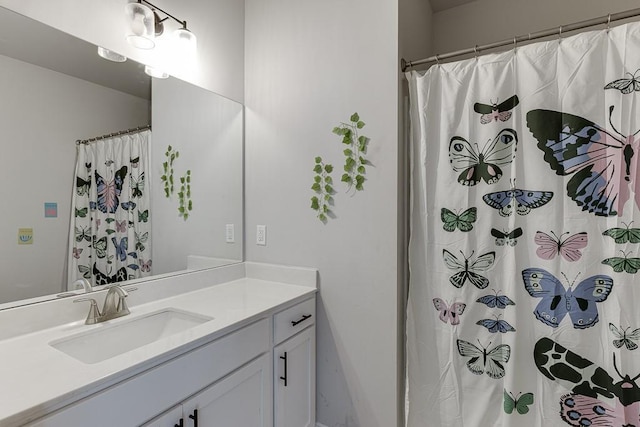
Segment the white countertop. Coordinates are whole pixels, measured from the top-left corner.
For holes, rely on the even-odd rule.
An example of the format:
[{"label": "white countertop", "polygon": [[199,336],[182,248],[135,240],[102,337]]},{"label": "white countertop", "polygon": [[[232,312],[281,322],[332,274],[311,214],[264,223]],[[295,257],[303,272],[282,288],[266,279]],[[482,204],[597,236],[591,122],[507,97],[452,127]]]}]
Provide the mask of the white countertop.
[{"label": "white countertop", "polygon": [[[0,426],[18,426],[38,418],[50,412],[147,369],[151,366],[172,358],[287,306],[309,298],[317,291],[315,287],[245,277],[228,282],[137,305],[130,305],[131,315],[94,325],[84,325],[84,319],[21,335],[0,341]],[[130,320],[135,317],[167,308],[173,308],[212,317],[212,320],[179,333],[95,364],[85,364],[50,346],[50,342],[79,333]]]}]

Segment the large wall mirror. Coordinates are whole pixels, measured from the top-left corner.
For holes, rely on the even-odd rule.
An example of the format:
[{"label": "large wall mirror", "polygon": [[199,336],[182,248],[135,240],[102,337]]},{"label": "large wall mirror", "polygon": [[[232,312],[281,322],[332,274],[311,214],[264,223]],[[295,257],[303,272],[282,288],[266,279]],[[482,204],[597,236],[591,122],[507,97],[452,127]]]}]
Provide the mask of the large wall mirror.
[{"label": "large wall mirror", "polygon": [[[0,309],[53,298],[72,287],[73,281],[84,274],[91,281],[92,265],[83,265],[80,271],[71,258],[80,254],[73,242],[79,239],[116,251],[116,255],[104,255],[108,261],[101,273],[114,278],[119,268],[112,259],[129,256],[127,279],[144,280],[157,275],[179,274],[196,269],[207,268],[243,261],[243,108],[241,104],[175,78],[152,79],[144,74],[144,66],[130,60],[123,63],[110,62],[98,56],[96,46],[13,12],[0,6],[0,166],[2,209],[0,225]],[[103,195],[120,191],[119,186],[132,186],[151,195],[148,203],[133,210],[134,203],[126,204],[135,221],[108,220],[101,225],[107,233],[103,240],[88,236],[88,228],[74,224],[77,217],[90,218],[96,208],[94,201],[86,210],[71,204],[79,190],[77,174],[77,142],[151,124],[149,156],[146,174],[135,173],[138,163],[128,168],[130,176],[100,172],[104,177],[93,184]],[[139,221],[151,224],[147,230],[137,231],[124,241],[119,233]],[[132,253],[145,244],[152,255],[145,259]],[[168,193],[169,171],[175,188]],[[131,274],[141,270],[145,272],[140,279]]]}]

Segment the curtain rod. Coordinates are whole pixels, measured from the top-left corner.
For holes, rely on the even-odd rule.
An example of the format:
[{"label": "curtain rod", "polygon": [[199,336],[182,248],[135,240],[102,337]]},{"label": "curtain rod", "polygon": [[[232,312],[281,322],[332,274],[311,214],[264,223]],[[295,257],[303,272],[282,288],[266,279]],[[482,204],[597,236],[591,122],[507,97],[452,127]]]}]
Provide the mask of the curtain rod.
[{"label": "curtain rod", "polygon": [[119,136],[151,129],[151,125],[147,125],[145,126],[137,127],[113,133],[107,134],[97,137],[84,140],[77,140],[75,145],[85,144],[96,141],[112,137]]},{"label": "curtain rod", "polygon": [[565,25],[525,35],[517,36],[511,39],[501,41],[456,51],[440,55],[439,54],[423,59],[412,61],[406,61],[403,57],[401,60],[401,68],[403,72],[418,65],[430,63],[438,63],[442,60],[445,60],[460,56],[471,54],[477,54],[483,50],[487,50],[510,45],[516,45],[520,42],[525,42],[555,35],[561,37],[564,32],[569,32],[603,24],[607,24],[607,30],[611,22],[630,18],[640,16],[640,8],[636,8],[631,10],[620,12],[567,25]]}]

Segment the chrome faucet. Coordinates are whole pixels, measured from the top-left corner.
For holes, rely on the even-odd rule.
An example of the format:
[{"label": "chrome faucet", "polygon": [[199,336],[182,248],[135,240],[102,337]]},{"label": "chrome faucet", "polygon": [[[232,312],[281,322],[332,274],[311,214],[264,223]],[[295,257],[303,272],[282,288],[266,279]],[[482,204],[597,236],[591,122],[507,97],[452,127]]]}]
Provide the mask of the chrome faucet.
[{"label": "chrome faucet", "polygon": [[[85,324],[94,324],[121,317],[130,314],[130,311],[127,306],[125,298],[128,296],[128,292],[119,285],[114,285],[109,287],[104,302],[102,311],[99,310],[96,300],[92,298],[83,298],[74,300],[73,302],[80,302],[89,301],[91,304],[89,312],[85,321]],[[136,288],[132,288],[128,290],[131,291],[138,289]]]},{"label": "chrome faucet", "polygon": [[75,281],[74,281],[71,287],[73,289],[84,289],[85,293],[91,292],[94,290],[93,289],[89,281],[85,278],[81,278]]}]

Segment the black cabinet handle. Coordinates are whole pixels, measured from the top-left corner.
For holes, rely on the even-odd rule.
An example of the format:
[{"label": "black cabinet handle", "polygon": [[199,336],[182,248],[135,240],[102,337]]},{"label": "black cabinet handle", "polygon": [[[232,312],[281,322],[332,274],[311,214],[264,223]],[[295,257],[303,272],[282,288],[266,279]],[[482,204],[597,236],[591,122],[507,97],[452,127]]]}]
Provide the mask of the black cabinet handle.
[{"label": "black cabinet handle", "polygon": [[184,427],[184,422],[182,417],[179,421],[179,423],[174,425],[174,427]]},{"label": "black cabinet handle", "polygon": [[303,315],[302,318],[296,321],[291,321],[292,326],[295,326],[299,324],[312,317],[311,313],[306,315]]},{"label": "black cabinet handle", "polygon": [[194,427],[198,427],[198,413],[197,409],[194,409],[193,414],[188,416],[190,417],[189,418],[193,420],[194,424]]},{"label": "black cabinet handle", "polygon": [[287,351],[286,353],[285,351],[283,356],[280,356],[280,359],[284,360],[284,376],[281,376],[280,379],[284,381],[284,385],[286,388],[287,384]]}]

